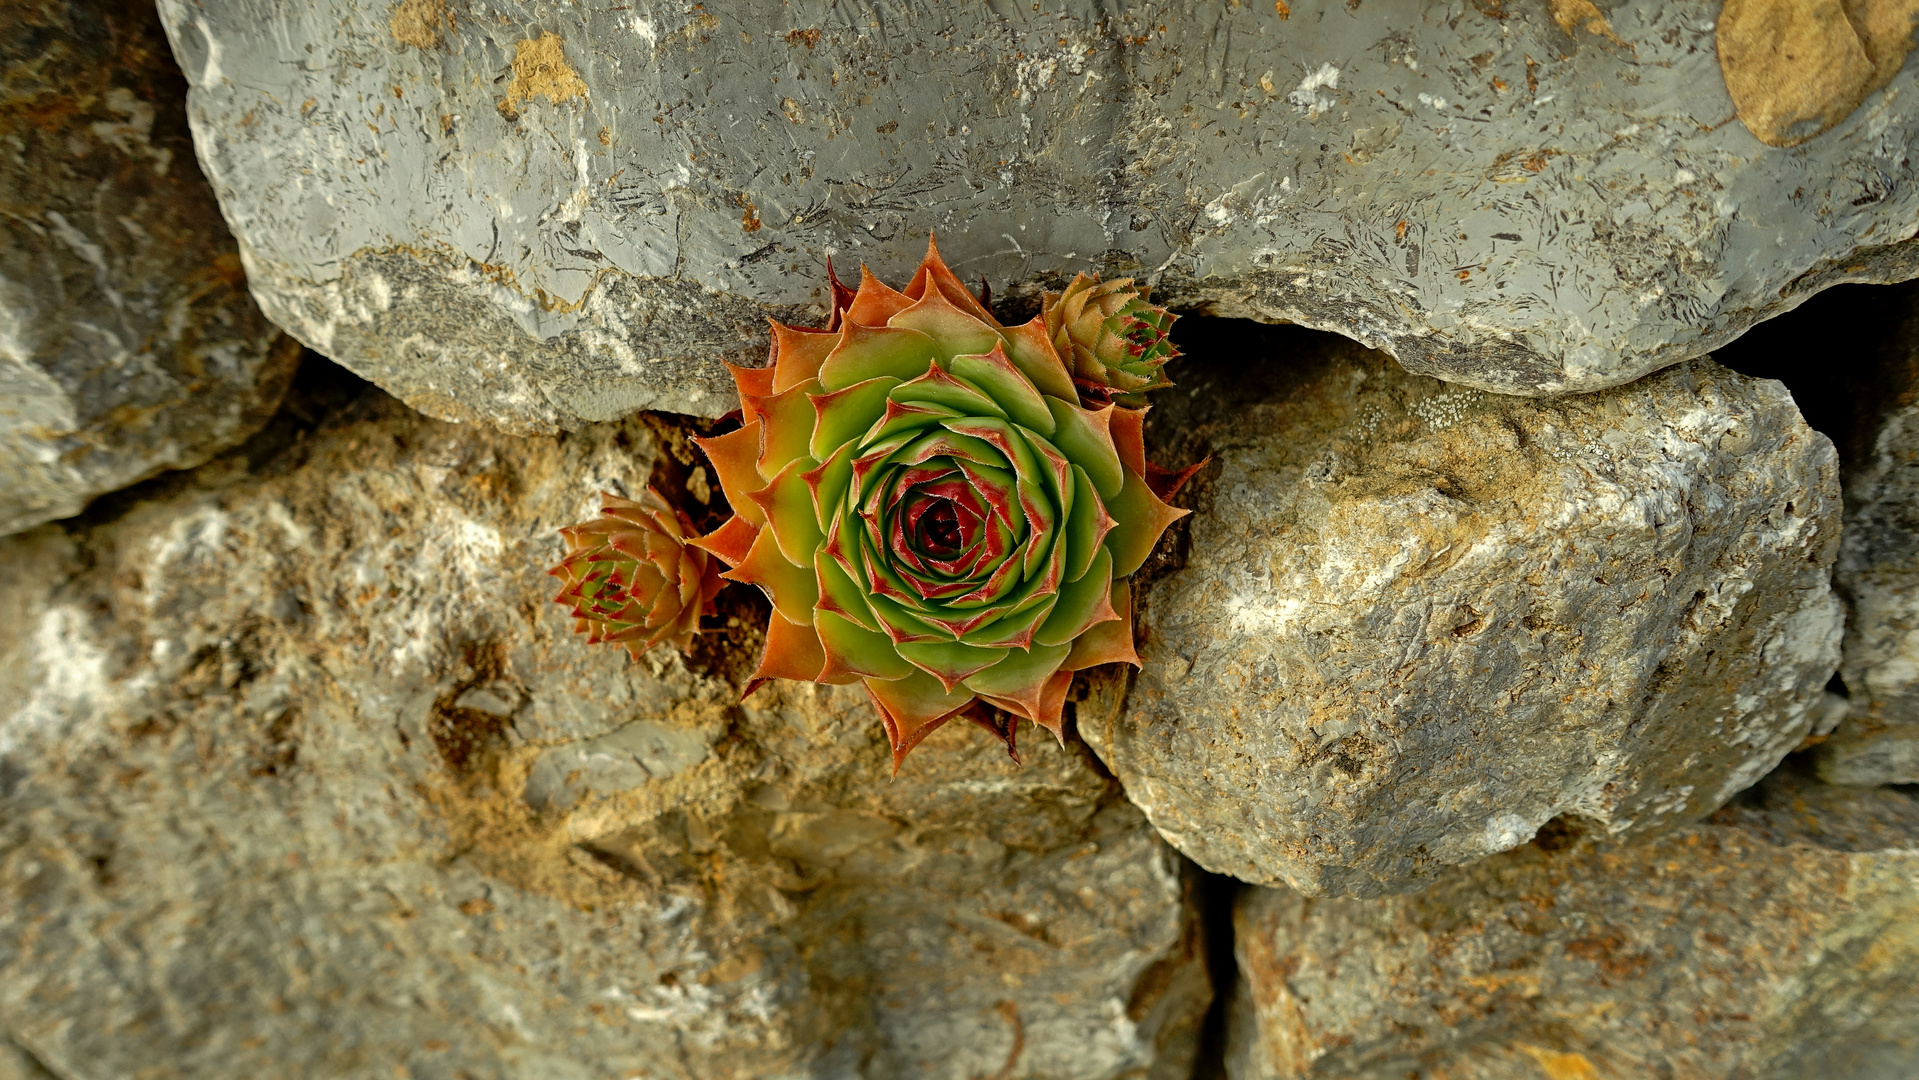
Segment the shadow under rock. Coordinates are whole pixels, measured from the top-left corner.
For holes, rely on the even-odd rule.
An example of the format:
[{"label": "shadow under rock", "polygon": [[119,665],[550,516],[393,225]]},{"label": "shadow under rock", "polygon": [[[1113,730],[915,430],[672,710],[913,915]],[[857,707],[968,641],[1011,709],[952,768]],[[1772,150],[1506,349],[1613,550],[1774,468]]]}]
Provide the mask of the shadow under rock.
[{"label": "shadow under rock", "polygon": [[1711,355],[1713,360],[1743,375],[1780,380],[1788,389],[1809,426],[1833,439],[1845,470],[1868,457],[1878,418],[1890,410],[1910,403],[1916,358],[1913,343],[1919,339],[1919,280],[1891,286],[1850,284],[1824,290],[1790,312],[1760,324]]}]

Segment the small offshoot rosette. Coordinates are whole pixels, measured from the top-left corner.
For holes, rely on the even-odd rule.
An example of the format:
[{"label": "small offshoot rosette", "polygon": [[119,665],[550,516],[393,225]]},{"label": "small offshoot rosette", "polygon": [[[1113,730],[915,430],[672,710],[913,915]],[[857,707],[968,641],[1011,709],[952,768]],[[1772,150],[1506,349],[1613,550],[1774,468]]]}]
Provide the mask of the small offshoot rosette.
[{"label": "small offshoot rosette", "polygon": [[1134,407],[1144,406],[1144,393],[1172,386],[1163,373],[1164,363],[1181,354],[1168,335],[1176,316],[1148,302],[1149,290],[1126,277],[1103,283],[1098,276],[1080,273],[1062,293],[1043,293],[1042,320],[1056,350],[1067,365],[1082,399],[1089,404],[1111,402]]},{"label": "small offshoot rosette", "polygon": [[723,585],[718,564],[703,550],[687,543],[696,531],[687,515],[675,509],[651,486],[637,502],[603,492],[601,517],[559,530],[568,548],[565,558],[548,573],[563,578],[564,586],[554,601],[572,606],[576,632],[587,635],[589,643],[620,643],[634,659],[659,644],[670,642],[683,652],[689,651],[701,616],[712,611],[712,601]]},{"label": "small offshoot rosette", "polygon": [[[856,292],[835,284],[833,316],[824,330],[773,325],[773,362],[765,369],[732,368],[742,400],[742,428],[701,441],[736,515],[695,542],[729,565],[724,577],[760,587],[773,602],[765,649],[748,691],[767,678],[864,685],[883,718],[896,764],[937,726],[983,702],[1061,735],[1061,710],[1073,671],[1110,662],[1135,663],[1129,581],[1170,523],[1187,513],[1162,501],[1185,475],[1148,468],[1142,442],[1143,409],[1085,407],[1044,317],[1007,327],[951,273],[930,241],[925,259],[904,292],[886,286],[864,269]],[[981,720],[1013,749],[1013,727]]]}]

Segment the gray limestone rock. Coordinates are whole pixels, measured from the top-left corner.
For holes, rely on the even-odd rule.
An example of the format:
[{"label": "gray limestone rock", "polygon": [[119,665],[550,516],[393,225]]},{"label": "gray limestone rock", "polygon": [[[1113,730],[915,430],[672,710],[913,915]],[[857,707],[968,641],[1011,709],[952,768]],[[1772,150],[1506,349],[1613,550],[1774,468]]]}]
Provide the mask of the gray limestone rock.
[{"label": "gray limestone rock", "polygon": [[1918,274],[1919,185],[1912,183],[1917,73],[1908,65],[1803,146],[1770,148],[1739,123],[1715,54],[1716,0],[1630,0],[1600,8],[1580,0],[1304,0],[1275,4],[829,4],[823,0],[581,5],[550,0],[162,0],[161,9],[189,81],[196,139],[265,310],[298,337],[432,414],[542,431],[651,406],[717,416],[735,403],[719,361],[764,349],[764,318],[814,319],[826,296],[823,257],[902,276],[937,228],[953,266],[1030,308],[1036,288],[1088,268],[1144,276],[1175,306],[1334,329],[1392,354],[1414,371],[1502,393],[1547,395],[1612,387],[1704,352],[1835,282],[1900,280]]},{"label": "gray limestone rock", "polygon": [[1546,402],[1493,395],[1407,374],[1380,355],[1330,336],[1296,331],[1246,349],[1259,374],[1195,362],[1174,375],[1156,430],[1211,447],[1217,464],[1200,476],[1184,565],[1146,588],[1140,632],[1144,666],[1130,690],[1109,679],[1079,709],[1080,729],[1166,838],[1204,867],[1258,884],[1286,884],[1312,895],[1409,891],[1438,870],[1520,845],[1561,814],[1616,837],[1651,835],[1704,815],[1772,769],[1806,735],[1837,661],[1842,616],[1828,579],[1839,532],[1838,468],[1832,443],[1806,426],[1784,387],[1698,360],[1615,390]]},{"label": "gray limestone rock", "polygon": [[1891,316],[1878,348],[1862,350],[1864,363],[1846,382],[1855,414],[1845,478],[1846,523],[1834,579],[1849,609],[1841,673],[1851,699],[1845,720],[1817,752],[1822,777],[1837,784],[1919,783],[1919,402],[1919,292],[1908,286],[1880,300]]},{"label": "gray limestone rock", "polygon": [[920,746],[896,780],[878,720],[846,688],[775,687],[738,702],[738,666],[753,659],[752,606],[740,590],[690,662],[662,649],[633,664],[617,648],[585,646],[542,572],[562,551],[555,529],[597,511],[596,493],[691,477],[642,421],[526,440],[429,421],[370,389],[316,430],[262,435],[279,452],[227,457],[81,526],[40,528],[0,542],[0,1061],[70,1079],[263,1077],[584,1078],[1185,1077],[1210,993],[1183,863],[1084,756],[1044,740],[1025,747],[1024,769],[982,732],[949,725]]},{"label": "gray limestone rock", "polygon": [[1229,1075],[1236,1080],[1324,1077],[1342,1080],[1569,1080],[1606,1077],[1685,1077],[1691,1080],[1909,1080],[1919,1054],[1919,800],[1899,791],[1834,788],[1782,771],[1711,818],[1648,844],[1622,848],[1583,841],[1530,846],[1448,874],[1425,896],[1311,901],[1286,890],[1247,889],[1237,909],[1240,982],[1229,1016]]},{"label": "gray limestone rock", "polygon": [[0,535],[79,512],[92,498],[165,470],[195,466],[256,431],[276,406],[298,359],[299,346],[267,321],[247,295],[239,256],[194,160],[180,78],[151,3],[24,0],[0,6],[0,225]]}]

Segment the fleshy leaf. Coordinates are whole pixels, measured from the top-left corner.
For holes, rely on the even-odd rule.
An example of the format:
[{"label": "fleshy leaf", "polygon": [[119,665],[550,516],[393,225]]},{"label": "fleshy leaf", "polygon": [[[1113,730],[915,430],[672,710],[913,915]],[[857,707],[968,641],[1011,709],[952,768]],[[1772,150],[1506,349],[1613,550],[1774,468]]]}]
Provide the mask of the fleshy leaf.
[{"label": "fleshy leaf", "polygon": [[1027,323],[1002,330],[1008,356],[1042,393],[1067,400],[1077,400],[1078,395],[1067,367],[1048,338],[1043,317],[1036,317]]},{"label": "fleshy leaf", "polygon": [[956,641],[945,642],[906,644],[896,646],[899,655],[915,666],[938,679],[948,691],[957,689],[964,680],[996,664],[1012,653],[1008,650],[976,647]]},{"label": "fleshy leaf", "polygon": [[947,365],[952,374],[969,381],[985,392],[1005,415],[1017,423],[1033,429],[1046,436],[1053,436],[1056,423],[1045,399],[1028,378],[1013,365],[997,343],[989,353],[954,356]]},{"label": "fleshy leaf", "polygon": [[721,576],[725,579],[757,586],[765,592],[779,613],[795,624],[811,625],[813,608],[819,597],[815,575],[811,570],[791,564],[781,553],[771,529],[761,529],[745,560]]},{"label": "fleshy leaf", "polygon": [[773,367],[757,368],[746,368],[722,362],[734,379],[737,391],[742,401],[742,424],[749,424],[759,418],[752,400],[771,395],[775,374]]},{"label": "fleshy leaf", "polygon": [[1111,405],[1098,411],[1085,410],[1070,402],[1048,397],[1046,401],[1057,424],[1052,440],[1067,458],[1084,469],[1102,496],[1109,499],[1118,493],[1123,483],[1123,469],[1110,432]]},{"label": "fleshy leaf", "polygon": [[810,398],[816,412],[811,429],[808,453],[817,460],[825,461],[839,447],[860,437],[885,415],[890,391],[903,384],[897,378],[876,377],[833,392],[812,394]]},{"label": "fleshy leaf", "polygon": [[748,681],[742,697],[749,695],[768,679],[776,678],[809,681],[820,680],[825,661],[818,636],[811,627],[792,623],[775,611],[770,614],[761,658],[758,666]]},{"label": "fleshy leaf", "polygon": [[1103,541],[1116,524],[1107,511],[1090,480],[1080,466],[1073,465],[1073,494],[1064,531],[1068,546],[1064,575],[1069,580],[1077,579],[1086,573]]},{"label": "fleshy leaf", "polygon": [[920,377],[902,385],[892,396],[894,401],[933,404],[951,410],[955,416],[978,416],[983,415],[1004,417],[1008,415],[990,396],[979,387],[935,366]]},{"label": "fleshy leaf", "polygon": [[884,284],[862,262],[861,269],[861,283],[850,306],[844,314],[843,322],[875,327],[887,325],[893,316],[912,305],[912,299]]},{"label": "fleshy leaf", "polygon": [[1112,556],[1103,546],[1098,551],[1089,570],[1077,580],[1069,580],[1060,587],[1058,602],[1047,620],[1034,635],[1034,642],[1043,645],[1066,645],[1095,625],[1119,617],[1110,605]]},{"label": "fleshy leaf", "polygon": [[1112,584],[1111,604],[1118,616],[1116,620],[1096,624],[1073,642],[1072,650],[1061,670],[1075,671],[1102,664],[1121,662],[1140,667],[1142,662],[1136,652],[1131,600],[1130,579],[1119,579]]},{"label": "fleshy leaf", "polygon": [[769,482],[792,461],[809,456],[809,434],[814,416],[813,396],[818,390],[818,383],[809,380],[773,396],[755,401],[755,406],[763,418],[760,450],[755,466],[763,480]]},{"label": "fleshy leaf", "polygon": [[960,310],[990,326],[998,327],[998,321],[980,300],[976,299],[945,263],[939,252],[935,238],[929,233],[928,248],[921,264],[905,292],[908,297],[919,299],[931,292],[936,291]]},{"label": "fleshy leaf", "polygon": [[1118,577],[1130,576],[1148,557],[1166,527],[1191,512],[1167,505],[1149,489],[1143,478],[1127,471],[1121,493],[1105,502],[1116,523],[1104,544],[1113,554],[1113,576]]},{"label": "fleshy leaf", "polygon": [[822,364],[819,380],[826,391],[838,391],[873,378],[891,377],[906,381],[922,375],[935,360],[936,347],[933,339],[915,329],[892,326],[871,328],[850,321],[840,334],[840,341]]},{"label": "fleshy leaf", "polygon": [[967,679],[965,685],[979,694],[997,699],[1022,703],[1036,702],[1046,682],[1070,653],[1070,647],[1064,645],[1050,646],[1035,644],[1030,651],[1007,650],[1001,662]]},{"label": "fleshy leaf", "polygon": [[756,419],[737,430],[714,437],[692,439],[705,454],[713,467],[728,502],[736,514],[755,526],[763,525],[766,520],[762,509],[749,497],[766,485],[757,468],[762,421]]},{"label": "fleshy leaf", "polygon": [[890,680],[906,678],[918,670],[900,656],[890,639],[882,634],[862,628],[850,620],[833,613],[815,609],[813,624],[825,654],[826,661],[820,677],[854,675]]},{"label": "fleshy leaf", "polygon": [[965,708],[974,696],[968,691],[946,691],[935,678],[915,670],[911,676],[894,681],[866,680],[865,685],[881,715],[889,738],[895,773],[907,754],[935,729]]},{"label": "fleshy leaf", "polygon": [[888,326],[896,328],[908,328],[924,333],[935,343],[939,355],[946,356],[986,352],[1001,340],[997,331],[989,324],[955,306],[941,294],[929,293],[909,308],[894,316]]},{"label": "fleshy leaf", "polygon": [[783,393],[801,384],[817,378],[823,361],[838,343],[839,335],[826,331],[789,327],[771,320],[774,358],[773,393]]},{"label": "fleshy leaf", "polygon": [[813,506],[811,489],[803,476],[818,464],[810,458],[802,457],[791,462],[763,489],[749,496],[765,515],[781,552],[790,563],[809,568],[813,565],[814,554],[824,540]]}]

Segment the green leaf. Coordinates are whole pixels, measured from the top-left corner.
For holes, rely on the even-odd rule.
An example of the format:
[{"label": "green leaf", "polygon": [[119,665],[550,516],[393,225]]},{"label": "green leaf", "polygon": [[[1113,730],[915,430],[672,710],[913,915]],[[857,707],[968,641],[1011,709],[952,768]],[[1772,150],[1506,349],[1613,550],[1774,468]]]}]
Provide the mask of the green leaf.
[{"label": "green leaf", "polygon": [[1058,601],[1058,593],[1029,597],[999,617],[984,624],[961,636],[961,641],[972,645],[1005,647],[1014,645],[1046,618]]},{"label": "green leaf", "polygon": [[1167,526],[1185,515],[1186,511],[1173,508],[1158,498],[1139,475],[1130,471],[1125,472],[1124,485],[1118,495],[1106,501],[1106,508],[1115,521],[1115,526],[1103,544],[1113,553],[1113,574],[1116,578],[1129,576],[1145,561]]},{"label": "green leaf", "polygon": [[1101,549],[1100,514],[1102,504],[1092,483],[1081,466],[1075,464],[1072,468],[1073,478],[1073,491],[1069,505],[1068,517],[1062,533],[1068,546],[1064,573],[1068,579],[1076,579],[1084,575],[1094,559],[1095,552]]},{"label": "green leaf", "polygon": [[855,450],[854,444],[847,443],[839,446],[824,463],[802,476],[809,486],[816,520],[823,534],[846,501],[852,478],[851,460]]},{"label": "green leaf", "polygon": [[1058,426],[1051,439],[1070,461],[1084,468],[1101,495],[1109,499],[1118,493],[1124,481],[1124,471],[1104,417],[1096,422],[1093,418],[1096,414],[1060,399],[1048,397],[1046,402]]},{"label": "green leaf", "polygon": [[864,629],[851,621],[834,613],[815,610],[814,625],[826,653],[828,669],[888,680],[906,678],[918,670],[899,655],[890,639],[882,634]]},{"label": "green leaf", "polygon": [[1053,434],[1056,423],[1046,401],[1028,378],[1011,364],[1002,350],[996,347],[992,352],[981,355],[962,355],[953,357],[947,365],[953,374],[976,385],[997,403],[997,412],[1048,437]]},{"label": "green leaf", "polygon": [[815,567],[818,596],[816,603],[860,625],[862,629],[874,632],[881,631],[865,592],[837,560],[828,557],[816,559]]},{"label": "green leaf", "polygon": [[992,327],[961,311],[936,293],[930,292],[919,302],[894,316],[888,326],[910,328],[923,332],[934,341],[940,356],[985,352],[999,342],[1000,337]]},{"label": "green leaf", "polygon": [[906,381],[924,374],[935,360],[937,349],[932,338],[913,329],[897,326],[867,328],[850,322],[842,332],[840,344],[830,352],[821,366],[819,381],[827,391],[837,391],[876,377],[891,377]]},{"label": "green leaf", "polygon": [[1006,653],[1003,649],[982,648],[955,641],[938,643],[921,643],[901,644],[897,646],[898,653],[915,666],[941,680],[942,684],[949,689],[956,687],[965,679],[999,662]]},{"label": "green leaf", "polygon": [[809,380],[784,392],[760,400],[760,407],[764,415],[760,451],[756,465],[761,478],[769,482],[790,462],[808,456],[809,439],[814,427],[815,413],[810,396],[820,388],[816,382]]},{"label": "green leaf", "polygon": [[802,475],[817,465],[811,458],[802,457],[791,462],[761,491],[751,496],[766,514],[782,554],[790,562],[803,567],[813,567],[815,553],[824,539],[814,510],[812,490]]},{"label": "green leaf", "polygon": [[1036,642],[1045,645],[1066,645],[1097,622],[1106,621],[1113,617],[1110,607],[1112,576],[1112,556],[1104,547],[1100,547],[1088,572],[1076,580],[1065,583],[1060,590],[1058,603],[1034,637]]},{"label": "green leaf", "polygon": [[813,609],[819,595],[815,574],[810,570],[794,565],[784,557],[769,529],[762,529],[740,565],[721,575],[725,579],[756,585],[767,594],[780,614],[795,625],[811,625]]},{"label": "green leaf", "polygon": [[816,412],[807,452],[817,460],[826,460],[838,448],[864,435],[885,414],[888,392],[902,384],[897,378],[882,376],[860,382],[836,392],[808,395]]},{"label": "green leaf", "polygon": [[938,405],[951,410],[955,416],[995,416],[1003,418],[1008,414],[982,389],[936,366],[919,378],[901,385],[891,396],[896,401]]},{"label": "green leaf", "polygon": [[880,628],[883,632],[890,627],[893,632],[889,637],[896,636],[904,641],[921,640],[936,642],[950,640],[951,635],[944,630],[919,618],[903,605],[885,596],[873,595],[867,597],[872,609],[885,626]]},{"label": "green leaf", "polygon": [[1000,662],[966,679],[964,685],[977,693],[1006,698],[1016,698],[1029,695],[1058,669],[1070,652],[1070,647],[1065,645],[1049,646],[1035,644],[1030,651],[1008,649]]}]

